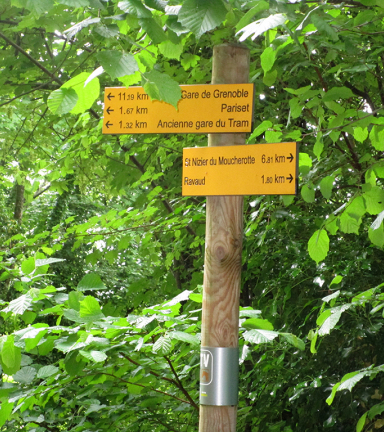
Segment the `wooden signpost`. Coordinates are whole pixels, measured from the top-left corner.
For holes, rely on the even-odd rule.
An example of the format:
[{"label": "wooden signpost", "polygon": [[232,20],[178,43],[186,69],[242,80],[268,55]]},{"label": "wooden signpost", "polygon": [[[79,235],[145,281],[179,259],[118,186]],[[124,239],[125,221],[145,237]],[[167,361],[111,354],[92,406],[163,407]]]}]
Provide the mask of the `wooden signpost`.
[{"label": "wooden signpost", "polygon": [[166,103],[151,100],[141,87],[130,87],[106,88],[104,106],[103,134],[180,133],[208,133],[208,147],[184,149],[182,189],[185,196],[207,196],[206,213],[206,236],[201,338],[200,405],[199,432],[236,432],[238,380],[238,352],[239,306],[242,258],[243,218],[243,195],[295,194],[297,189],[297,143],[245,145],[245,133],[251,131],[253,114],[253,85],[247,83],[249,74],[249,52],[247,48],[237,45],[225,44],[214,47],[213,58],[212,85],[200,85],[182,86],[182,98],[178,104],[178,110]]}]

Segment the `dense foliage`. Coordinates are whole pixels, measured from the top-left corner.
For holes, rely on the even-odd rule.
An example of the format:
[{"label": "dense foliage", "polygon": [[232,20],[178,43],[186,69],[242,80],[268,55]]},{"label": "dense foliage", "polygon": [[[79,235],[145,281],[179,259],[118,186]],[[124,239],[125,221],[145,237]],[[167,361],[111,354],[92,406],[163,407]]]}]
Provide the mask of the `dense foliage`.
[{"label": "dense foliage", "polygon": [[384,57],[383,38],[384,1],[218,0],[1,0],[0,7],[0,297],[2,301],[0,351],[2,373],[0,431],[188,431],[197,430],[200,315],[205,223],[205,199],[181,197],[182,147],[206,146],[205,135],[134,135],[110,136],[101,134],[103,87],[142,85],[151,97],[175,105],[180,97],[179,84],[210,83],[213,45],[239,42],[251,49],[250,81],[255,84],[254,128],[247,143],[300,142],[299,192],[298,196],[246,197],[240,325],[240,387],[238,431],[373,431],[384,427],[383,271],[384,220]]}]

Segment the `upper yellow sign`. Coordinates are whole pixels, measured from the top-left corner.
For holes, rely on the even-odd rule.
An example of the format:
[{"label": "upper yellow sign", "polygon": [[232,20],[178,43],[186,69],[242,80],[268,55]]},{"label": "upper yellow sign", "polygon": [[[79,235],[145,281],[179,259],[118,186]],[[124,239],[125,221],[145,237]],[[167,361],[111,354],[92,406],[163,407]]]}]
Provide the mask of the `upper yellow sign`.
[{"label": "upper yellow sign", "polygon": [[238,195],[292,195],[297,193],[297,173],[298,159],[297,142],[288,143],[246,145],[188,148],[183,148],[182,196]]},{"label": "upper yellow sign", "polygon": [[105,89],[104,107],[103,134],[129,134],[172,133],[204,134],[209,133],[232,133],[251,132],[253,113],[254,84],[224,84],[222,85],[181,85],[182,98],[179,102],[177,111],[172,105],[156,100],[151,100],[142,87],[117,87]]}]

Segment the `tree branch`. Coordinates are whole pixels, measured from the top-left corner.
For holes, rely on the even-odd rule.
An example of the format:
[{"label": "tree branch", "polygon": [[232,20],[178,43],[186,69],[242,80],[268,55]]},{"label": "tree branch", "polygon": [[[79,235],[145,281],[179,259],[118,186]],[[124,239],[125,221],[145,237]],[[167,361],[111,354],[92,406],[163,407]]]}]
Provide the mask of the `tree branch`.
[{"label": "tree branch", "polygon": [[[156,377],[160,379],[168,382],[178,387],[178,385],[176,381],[172,379],[165,377],[163,377],[159,374],[155,372],[150,370],[149,373]],[[125,354],[121,352],[119,353],[127,360],[133,364],[137,366],[141,366],[140,364],[129,357]]]},{"label": "tree branch", "polygon": [[22,48],[18,45],[15,43],[1,32],[0,33],[0,37],[2,38],[8,43],[12,46],[18,51],[26,57],[34,64],[39,68],[54,81],[61,85],[65,84],[64,83],[40,63],[36,60]]},{"label": "tree branch", "polygon": [[114,378],[118,379],[123,382],[128,384],[133,385],[139,386],[147,389],[149,388],[153,391],[160,393],[175,399],[184,403],[190,404],[191,403],[187,401],[182,399],[163,391],[155,389],[139,383],[134,383],[123,379],[123,378],[115,376],[115,375],[104,372],[96,372],[89,374],[92,375],[98,375],[100,374],[110,376]]},{"label": "tree branch", "polygon": [[35,194],[33,196],[34,200],[35,199],[41,195],[51,187],[51,183],[49,183],[46,187],[35,192]]},{"label": "tree branch", "polygon": [[8,101],[1,104],[0,103],[0,107],[6,105],[23,96],[34,92],[39,89],[44,87],[52,82],[54,80],[51,80],[46,83],[44,83],[38,86],[33,89],[26,92],[20,94],[9,100]]},{"label": "tree branch", "polygon": [[347,145],[354,163],[353,162],[353,167],[357,170],[361,172],[362,171],[362,167],[359,161],[359,158],[355,151],[351,142],[347,134],[343,131],[342,133],[344,137],[344,139]]},{"label": "tree branch", "polygon": [[358,89],[353,85],[347,81],[345,81],[344,84],[347,88],[349,88],[352,92],[358,96],[359,96],[366,100],[372,111],[372,112],[376,111],[376,109],[372,100],[370,96],[366,91],[362,91]]},{"label": "tree branch", "polygon": [[[62,81],[52,73],[48,70],[40,63],[18,45],[15,43],[1,32],[0,33],[0,37],[2,38],[17,50],[25,56],[34,64],[39,68],[53,80],[62,86],[65,83]],[[99,121],[100,117],[92,108],[89,110],[93,117],[95,118]]]},{"label": "tree branch", "polygon": [[[134,155],[130,155],[130,159],[141,172],[143,174],[145,173],[145,169],[143,165],[138,161]],[[165,199],[161,200],[168,213],[174,213],[174,210],[170,203]],[[186,229],[188,233],[196,237],[196,232],[188,225],[186,225]],[[157,186],[155,182],[151,180],[151,185],[153,189]],[[127,149],[123,146],[122,148],[125,152],[129,150]]]},{"label": "tree branch", "polygon": [[17,155],[23,146],[27,143],[30,138],[34,133],[39,123],[44,117],[48,110],[48,106],[44,111],[40,118],[36,123],[33,129],[30,133],[27,138],[24,142],[19,148],[16,152],[16,156]]},{"label": "tree branch", "polygon": [[193,400],[186,389],[184,387],[180,379],[179,378],[177,373],[173,366],[173,365],[170,359],[166,356],[164,356],[165,359],[169,365],[175,377],[178,384],[178,387],[183,393],[190,402],[193,407],[197,410],[199,410],[199,409],[197,405]]}]

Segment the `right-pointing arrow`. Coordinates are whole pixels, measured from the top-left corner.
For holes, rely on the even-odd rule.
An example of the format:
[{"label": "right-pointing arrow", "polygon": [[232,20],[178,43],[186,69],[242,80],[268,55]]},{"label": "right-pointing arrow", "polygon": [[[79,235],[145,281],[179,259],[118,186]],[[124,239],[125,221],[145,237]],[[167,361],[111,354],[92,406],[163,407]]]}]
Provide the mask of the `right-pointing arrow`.
[{"label": "right-pointing arrow", "polygon": [[292,162],[294,158],[294,157],[291,152],[289,157],[287,157],[288,161],[289,159],[291,163]]},{"label": "right-pointing arrow", "polygon": [[293,177],[291,173],[289,177],[287,177],[287,180],[290,180],[290,184],[294,178]]}]

